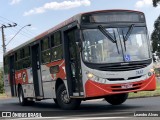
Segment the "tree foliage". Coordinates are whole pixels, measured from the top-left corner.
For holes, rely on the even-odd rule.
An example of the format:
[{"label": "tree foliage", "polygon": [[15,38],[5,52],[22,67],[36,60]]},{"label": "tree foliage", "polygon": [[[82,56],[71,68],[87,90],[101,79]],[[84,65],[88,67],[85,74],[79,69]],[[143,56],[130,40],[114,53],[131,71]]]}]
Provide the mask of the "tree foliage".
[{"label": "tree foliage", "polygon": [[160,2],[160,0],[153,0],[153,6],[156,7],[157,7]]},{"label": "tree foliage", "polygon": [[3,72],[0,68],[0,93],[3,93],[4,91],[3,76]]},{"label": "tree foliage", "polygon": [[[160,15],[155,21],[154,25],[154,29],[151,35],[152,45],[153,48],[153,52],[157,51],[159,54],[160,50]],[[153,0],[153,6],[155,7],[159,6],[157,5],[160,4],[160,0]]]},{"label": "tree foliage", "polygon": [[154,31],[152,33],[151,37],[153,49],[153,52],[158,51],[156,52],[160,52],[160,15],[156,20],[154,24]]}]

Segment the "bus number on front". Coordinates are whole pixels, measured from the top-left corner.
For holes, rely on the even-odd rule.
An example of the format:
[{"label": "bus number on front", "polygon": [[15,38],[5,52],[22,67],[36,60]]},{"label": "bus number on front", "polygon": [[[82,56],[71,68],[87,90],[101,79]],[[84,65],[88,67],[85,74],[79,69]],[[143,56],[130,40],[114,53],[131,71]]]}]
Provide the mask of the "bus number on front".
[{"label": "bus number on front", "polygon": [[137,70],[136,72],[136,76],[137,75],[143,74],[143,70]]}]

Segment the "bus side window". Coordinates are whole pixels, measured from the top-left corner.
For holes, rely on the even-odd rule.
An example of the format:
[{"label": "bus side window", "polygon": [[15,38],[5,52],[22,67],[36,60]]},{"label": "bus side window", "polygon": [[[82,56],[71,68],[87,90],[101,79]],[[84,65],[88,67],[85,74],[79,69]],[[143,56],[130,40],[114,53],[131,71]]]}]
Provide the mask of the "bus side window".
[{"label": "bus side window", "polygon": [[68,33],[69,44],[70,48],[69,46],[70,56],[71,60],[75,60],[76,56],[76,50],[75,37],[75,31],[72,31]]},{"label": "bus side window", "polygon": [[17,55],[17,51],[15,54],[15,64],[14,62],[15,66],[15,70],[17,70],[17,59],[18,61]]},{"label": "bus side window", "polygon": [[4,73],[7,74],[8,74],[9,70],[9,65],[8,67],[9,63],[9,60],[7,55],[4,59]]},{"label": "bus side window", "polygon": [[51,49],[52,55],[51,59],[52,61],[61,60],[63,57],[62,40],[61,37],[61,32],[59,31],[51,35],[51,46],[52,48]]},{"label": "bus side window", "polygon": [[24,49],[23,47],[20,51],[20,61],[21,67],[20,65],[21,68],[19,69],[23,69],[24,67],[24,62],[25,64],[24,57]]},{"label": "bus side window", "polygon": [[21,50],[18,50],[16,53],[16,58],[17,56],[16,61],[16,70],[18,70],[22,69],[23,66],[21,58],[22,55]]},{"label": "bus side window", "polygon": [[24,57],[23,62],[24,60],[23,64],[23,68],[26,68],[31,67],[30,53],[30,47],[28,46],[27,45],[24,49]]},{"label": "bus side window", "polygon": [[41,41],[41,51],[42,59],[42,63],[46,63],[50,62],[50,50],[49,41],[49,37],[47,37],[42,40]]}]

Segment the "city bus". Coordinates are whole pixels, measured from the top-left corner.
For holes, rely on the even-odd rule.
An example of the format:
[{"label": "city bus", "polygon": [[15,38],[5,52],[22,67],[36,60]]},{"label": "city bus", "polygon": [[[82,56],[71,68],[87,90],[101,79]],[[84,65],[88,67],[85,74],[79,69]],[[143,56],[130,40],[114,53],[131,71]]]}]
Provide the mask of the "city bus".
[{"label": "city bus", "polygon": [[63,109],[75,109],[79,107],[82,101],[87,100],[102,98],[112,105],[119,105],[125,102],[128,97],[128,93],[132,92],[147,91],[152,91],[156,89],[156,84],[149,38],[144,13],[139,11],[125,10],[118,10],[104,10],[81,13],[74,16],[52,28],[4,54],[4,79],[5,91],[8,96],[18,97],[20,105],[32,105],[35,101],[39,101],[47,99],[53,99],[55,103]]}]

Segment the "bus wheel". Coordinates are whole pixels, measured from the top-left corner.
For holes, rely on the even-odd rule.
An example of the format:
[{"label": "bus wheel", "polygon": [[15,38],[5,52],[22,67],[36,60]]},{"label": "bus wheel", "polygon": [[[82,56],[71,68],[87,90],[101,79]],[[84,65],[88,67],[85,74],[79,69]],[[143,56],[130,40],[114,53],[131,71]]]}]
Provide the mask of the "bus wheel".
[{"label": "bus wheel", "polygon": [[28,104],[28,101],[25,97],[24,99],[24,95],[22,87],[20,87],[18,91],[18,93],[19,101],[20,105],[24,106]]},{"label": "bus wheel", "polygon": [[125,102],[128,97],[128,93],[124,93],[122,94],[118,94],[106,96],[105,99],[107,102],[113,105],[119,105]]},{"label": "bus wheel", "polygon": [[32,100],[30,101],[27,100],[27,105],[31,106],[34,105],[35,101]]},{"label": "bus wheel", "polygon": [[54,98],[53,101],[54,99],[55,104],[59,105],[58,104],[57,99]]},{"label": "bus wheel", "polygon": [[64,84],[62,84],[58,87],[56,96],[57,98],[57,102],[59,106],[63,109],[69,109],[67,110],[75,109],[79,107],[81,103],[81,100],[80,99],[76,99],[70,98],[68,96],[67,91]]}]

